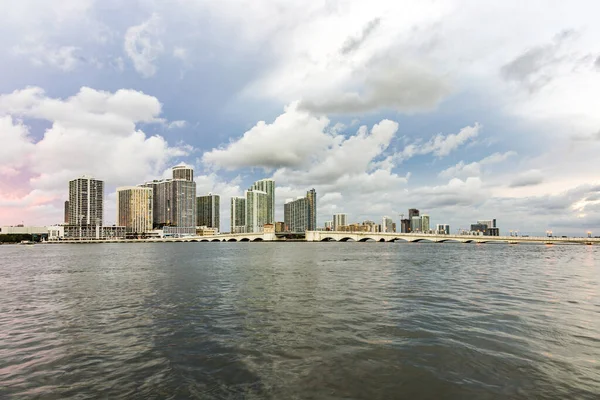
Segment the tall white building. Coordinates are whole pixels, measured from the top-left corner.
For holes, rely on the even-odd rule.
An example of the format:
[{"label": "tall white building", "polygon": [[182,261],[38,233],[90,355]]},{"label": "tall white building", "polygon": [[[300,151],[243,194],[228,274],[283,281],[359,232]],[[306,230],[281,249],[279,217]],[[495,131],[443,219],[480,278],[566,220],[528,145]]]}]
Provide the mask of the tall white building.
[{"label": "tall white building", "polygon": [[444,234],[449,235],[450,233],[450,228],[448,224],[437,224],[436,227],[436,233],[439,234]]},{"label": "tall white building", "polygon": [[263,179],[255,182],[249,190],[260,191],[265,192],[267,197],[267,208],[266,223],[271,224],[275,224],[275,181],[272,179]]},{"label": "tall white building", "polygon": [[74,179],[69,182],[69,204],[68,219],[70,225],[86,225],[103,226],[104,182],[87,176]]},{"label": "tall white building", "polygon": [[429,232],[430,228],[430,219],[429,215],[425,214],[421,215],[421,228],[422,232],[427,233]]},{"label": "tall white building", "polygon": [[117,225],[126,227],[128,232],[139,233],[144,233],[152,230],[153,226],[153,192],[152,188],[131,186],[133,187],[121,187],[117,188]]},{"label": "tall white building", "polygon": [[268,223],[268,200],[269,196],[267,192],[256,190],[248,190],[245,192],[246,202],[246,232],[251,233],[262,232],[264,228],[264,225]]},{"label": "tall white building", "polygon": [[381,232],[385,233],[385,232],[389,233],[394,232],[393,224],[393,220],[390,218],[386,216],[385,215],[382,219]]},{"label": "tall white building", "polygon": [[420,216],[413,216],[410,221],[411,225],[411,231],[412,233],[417,232],[422,232],[422,220]]},{"label": "tall white building", "polygon": [[191,167],[183,166],[176,166],[172,168],[172,175],[173,179],[180,179],[189,181],[193,181],[193,170]]},{"label": "tall white building", "polygon": [[230,233],[246,233],[246,197],[232,197],[230,204]]},{"label": "tall white building", "polygon": [[333,230],[333,221],[325,221],[324,228],[325,226],[325,230],[329,231]]},{"label": "tall white building", "polygon": [[286,231],[293,232],[304,232],[308,230],[309,218],[309,210],[308,199],[305,197],[300,197],[295,200],[287,199],[284,205],[284,222]]},{"label": "tall white building", "polygon": [[333,214],[333,231],[337,231],[340,226],[347,226],[347,214],[343,213],[336,213],[338,214]]}]

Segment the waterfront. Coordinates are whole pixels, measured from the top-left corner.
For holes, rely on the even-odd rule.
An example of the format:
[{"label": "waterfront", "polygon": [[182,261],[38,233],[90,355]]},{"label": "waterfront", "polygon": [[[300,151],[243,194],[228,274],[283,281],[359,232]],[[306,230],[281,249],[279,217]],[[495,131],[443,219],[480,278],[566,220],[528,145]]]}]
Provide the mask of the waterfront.
[{"label": "waterfront", "polygon": [[359,399],[426,398],[436,399],[595,398],[600,391],[600,249],[595,246],[497,245],[405,243],[148,243],[47,246],[1,246],[0,258],[0,397],[45,398],[107,397],[112,398],[238,398]]}]

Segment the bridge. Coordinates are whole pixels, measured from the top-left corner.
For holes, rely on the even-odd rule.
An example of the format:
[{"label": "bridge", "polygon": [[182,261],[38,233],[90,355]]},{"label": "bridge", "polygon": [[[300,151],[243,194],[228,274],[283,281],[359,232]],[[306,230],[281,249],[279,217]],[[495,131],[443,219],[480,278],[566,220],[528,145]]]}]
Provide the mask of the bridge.
[{"label": "bridge", "polygon": [[545,237],[509,236],[485,236],[463,235],[430,234],[420,233],[383,233],[361,232],[318,231],[317,231],[306,231],[306,241],[313,242],[336,241],[344,242],[348,241],[365,242],[369,241],[382,242],[393,242],[397,241],[416,242],[435,242],[486,243],[496,242],[513,244],[524,243],[567,244],[600,244],[600,238],[579,238]]},{"label": "bridge", "polygon": [[285,241],[299,241],[301,236],[305,236],[305,241],[312,242],[326,242],[333,241],[346,242],[350,241],[361,242],[394,242],[398,241],[415,242],[432,242],[436,243],[447,242],[474,243],[491,243],[496,242],[513,244],[524,243],[565,244],[600,244],[600,238],[574,238],[552,237],[500,236],[447,235],[439,234],[411,233],[384,233],[362,232],[318,231],[307,231],[305,235],[299,234],[266,232],[252,233],[220,234],[208,236],[190,236],[177,238],[173,237],[138,239],[66,239],[58,241],[52,241],[43,242],[48,244],[57,243],[135,243],[190,242],[262,242]]}]

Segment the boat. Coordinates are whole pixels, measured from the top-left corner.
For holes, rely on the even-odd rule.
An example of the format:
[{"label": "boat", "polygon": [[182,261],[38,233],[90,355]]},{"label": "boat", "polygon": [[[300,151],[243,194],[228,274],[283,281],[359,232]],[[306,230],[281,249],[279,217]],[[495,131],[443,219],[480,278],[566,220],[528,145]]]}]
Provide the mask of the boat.
[{"label": "boat", "polygon": [[31,245],[35,244],[35,242],[28,240],[23,240],[19,243],[22,245]]}]

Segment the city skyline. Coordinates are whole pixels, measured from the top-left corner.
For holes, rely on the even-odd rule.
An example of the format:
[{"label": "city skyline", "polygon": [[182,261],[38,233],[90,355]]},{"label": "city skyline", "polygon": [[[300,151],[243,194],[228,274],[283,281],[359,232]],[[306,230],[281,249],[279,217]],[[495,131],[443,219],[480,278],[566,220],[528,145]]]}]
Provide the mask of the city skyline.
[{"label": "city skyline", "polygon": [[600,89],[600,28],[593,17],[600,6],[593,2],[546,5],[509,0],[477,7],[457,1],[419,3],[347,1],[306,4],[294,1],[277,4],[258,0],[248,7],[227,7],[217,2],[185,2],[176,8],[163,1],[120,4],[118,20],[107,18],[105,6],[94,0],[69,3],[59,8],[26,0],[23,5],[0,17],[5,59],[0,68],[0,139],[5,145],[0,151],[0,224],[53,224],[63,221],[67,190],[63,182],[85,174],[105,180],[105,224],[116,223],[116,188],[168,177],[170,165],[193,166],[196,195],[221,194],[221,231],[230,226],[228,198],[239,195],[261,178],[276,180],[274,219],[282,222],[285,199],[301,196],[313,186],[319,195],[319,221],[331,220],[332,214],[346,212],[354,221],[394,219],[414,205],[433,217],[431,222],[467,227],[473,215],[501,217],[503,229],[534,234],[550,230],[572,234],[600,230],[600,175],[592,165],[600,149],[597,93]]}]

